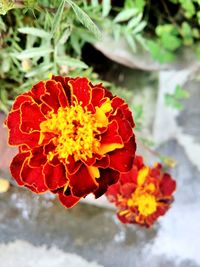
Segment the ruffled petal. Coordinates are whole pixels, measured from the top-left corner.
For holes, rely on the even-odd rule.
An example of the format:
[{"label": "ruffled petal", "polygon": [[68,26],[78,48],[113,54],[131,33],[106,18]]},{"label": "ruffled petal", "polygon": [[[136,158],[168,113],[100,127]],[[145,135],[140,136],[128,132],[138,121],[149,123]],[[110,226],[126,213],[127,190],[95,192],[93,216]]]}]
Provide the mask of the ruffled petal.
[{"label": "ruffled petal", "polygon": [[66,195],[62,192],[64,191],[62,191],[58,193],[58,196],[60,201],[66,208],[70,208],[77,204],[81,199],[82,198],[70,195]]},{"label": "ruffled petal", "polygon": [[12,175],[18,184],[18,185],[23,186],[24,184],[24,182],[22,181],[20,173],[21,173],[21,169],[23,168],[23,165],[26,160],[30,155],[29,151],[24,153],[20,153],[15,156],[12,161],[10,165],[10,170]]},{"label": "ruffled petal", "polygon": [[52,190],[52,191],[65,186],[67,182],[67,180],[65,168],[63,164],[60,164],[56,166],[52,165],[51,164],[47,162],[44,167],[43,170],[43,171],[45,178],[45,183],[50,190]]},{"label": "ruffled petal", "polygon": [[38,144],[40,133],[38,132],[26,133],[22,133],[22,131],[20,131],[20,112],[19,110],[15,110],[17,111],[10,112],[7,119],[7,126],[9,130],[9,141],[8,141],[10,145],[26,145],[30,147],[34,147],[39,145]]},{"label": "ruffled petal", "polygon": [[160,189],[163,195],[165,196],[169,196],[175,191],[176,187],[176,182],[173,180],[172,179],[170,175],[166,173],[165,174],[164,172],[163,177],[160,184]]},{"label": "ruffled petal", "polygon": [[105,92],[106,91],[101,88],[103,87],[94,86],[96,87],[92,88],[92,98],[91,102],[94,106],[99,107],[100,107],[101,103],[101,100],[104,98]]},{"label": "ruffled petal", "polygon": [[110,168],[112,168],[121,172],[128,172],[132,167],[133,162],[136,148],[135,140],[133,136],[128,143],[126,143],[122,149],[119,149],[109,153],[110,161]]},{"label": "ruffled petal", "polygon": [[99,149],[98,148],[98,153],[101,155],[103,155],[109,152],[117,149],[118,148],[122,148],[124,145],[121,137],[118,132],[118,126],[117,121],[113,120],[108,126],[108,128],[106,132],[102,134],[101,139],[101,145]]},{"label": "ruffled petal", "polygon": [[45,164],[47,160],[46,155],[44,153],[43,146],[39,146],[41,147],[37,147],[31,150],[31,155],[29,161],[30,168],[31,167],[39,167]]},{"label": "ruffled petal", "polygon": [[16,97],[15,101],[12,107],[12,110],[16,110],[20,108],[21,104],[25,102],[29,103],[33,103],[34,101],[34,100],[31,95],[31,93],[27,93],[20,95]]},{"label": "ruffled petal", "polygon": [[87,78],[79,78],[72,80],[72,79],[68,81],[68,85],[69,84],[71,89],[72,103],[74,102],[72,101],[78,101],[83,106],[87,106],[91,101],[91,87],[89,86],[89,82]]},{"label": "ruffled petal", "polygon": [[97,198],[101,196],[106,192],[109,185],[112,185],[116,183],[119,179],[119,172],[116,171],[111,169],[100,169],[100,178],[97,179],[98,185],[99,183],[99,187],[94,193],[95,197]]},{"label": "ruffled petal", "polygon": [[116,114],[113,117],[112,115],[112,119],[115,119],[117,122],[119,127],[118,130],[119,134],[122,138],[123,142],[128,142],[133,135],[133,132],[132,127],[129,121],[125,118],[124,117],[122,111],[119,109],[118,109]]},{"label": "ruffled petal", "polygon": [[70,155],[68,158],[68,162],[70,162],[66,164],[66,168],[68,173],[71,175],[75,174],[79,169],[82,164],[82,162],[80,161],[75,161],[73,156]]},{"label": "ruffled petal", "polygon": [[58,97],[59,93],[59,89],[61,86],[61,85],[52,80],[48,80],[46,83],[46,93],[43,95],[41,97],[42,102],[43,102],[51,108],[56,113],[60,105]]},{"label": "ruffled petal", "polygon": [[82,165],[74,175],[68,175],[69,180],[69,184],[73,195],[78,197],[82,197],[92,192],[98,188],[98,184],[94,178],[90,175],[88,168],[84,165],[82,163]]},{"label": "ruffled petal", "polygon": [[54,80],[61,83],[62,86],[64,90],[65,94],[67,97],[69,103],[71,106],[71,92],[69,84],[68,86],[68,81],[72,79],[74,80],[73,78],[58,76],[54,76],[53,74],[52,79],[53,80]]},{"label": "ruffled petal", "polygon": [[[21,111],[21,122],[20,129],[25,133],[29,133],[33,132],[37,130],[39,131],[40,129],[40,123],[45,120],[45,118],[41,111],[39,106],[38,105],[33,103],[28,103],[26,102],[22,104],[20,109]],[[33,117],[34,115],[34,119]]]},{"label": "ruffled petal", "polygon": [[35,167],[33,168],[28,165],[28,161],[26,160],[23,166],[21,173],[21,178],[24,183],[28,186],[35,188],[36,192],[39,193],[43,193],[48,190],[47,185],[46,187],[43,171],[42,173],[43,168],[42,166],[40,167]]}]

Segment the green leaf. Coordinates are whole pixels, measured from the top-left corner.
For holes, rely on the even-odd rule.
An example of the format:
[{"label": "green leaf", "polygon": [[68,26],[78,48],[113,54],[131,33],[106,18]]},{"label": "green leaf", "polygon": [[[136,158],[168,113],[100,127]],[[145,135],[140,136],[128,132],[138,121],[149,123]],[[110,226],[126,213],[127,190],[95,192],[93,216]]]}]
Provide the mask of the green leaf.
[{"label": "green leaf", "polygon": [[20,53],[14,53],[13,56],[15,56],[17,59],[22,60],[24,59],[38,57],[42,57],[47,54],[51,53],[53,50],[51,48],[39,47],[37,48],[32,48],[25,50]]},{"label": "green leaf", "polygon": [[132,34],[137,34],[137,33],[142,31],[146,26],[147,23],[144,21],[142,21],[132,32]]},{"label": "green leaf", "polygon": [[141,12],[138,16],[134,17],[128,22],[127,27],[127,28],[132,29],[136,27],[138,25],[142,18],[143,14]]},{"label": "green leaf", "polygon": [[72,30],[71,27],[69,27],[66,29],[65,30],[62,35],[58,42],[58,44],[62,45],[65,44],[68,39],[70,35]]},{"label": "green leaf", "polygon": [[134,40],[133,36],[132,36],[127,32],[125,35],[125,37],[129,45],[133,51],[135,53],[137,49],[136,46],[135,40]]},{"label": "green leaf", "polygon": [[65,55],[66,56],[58,57],[56,58],[56,62],[61,66],[65,65],[66,66],[71,67],[80,68],[84,69],[89,67],[83,62],[79,60]]},{"label": "green leaf", "polygon": [[69,4],[72,8],[78,20],[90,31],[95,35],[97,39],[101,39],[101,33],[97,26],[95,24],[85,12],[76,4],[73,1],[69,0],[65,0],[65,2]]},{"label": "green leaf", "polygon": [[20,28],[17,30],[21,33],[27,34],[35,36],[42,38],[51,38],[52,36],[51,34],[42,29],[40,29],[32,27],[23,27],[21,28]]},{"label": "green leaf", "polygon": [[153,59],[160,62],[160,63],[169,62],[173,61],[175,59],[175,55],[169,51],[168,51],[162,47],[159,43],[151,40],[148,40],[147,44],[148,48],[150,51]]},{"label": "green leaf", "polygon": [[93,7],[97,7],[98,5],[98,0],[91,0],[91,4]]},{"label": "green leaf", "polygon": [[51,63],[49,64],[41,64],[35,68],[30,71],[26,73],[25,77],[28,78],[41,74],[47,72],[47,70],[51,69],[53,66],[53,64]]},{"label": "green leaf", "polygon": [[177,85],[175,89],[174,96],[176,98],[180,100],[182,99],[186,99],[189,98],[189,93],[179,85]]},{"label": "green leaf", "polygon": [[177,108],[175,109],[181,110],[183,109],[183,105],[176,99],[171,95],[170,94],[166,94],[165,97],[165,104],[170,107]]},{"label": "green leaf", "polygon": [[168,33],[164,33],[166,34],[163,34],[160,38],[162,44],[164,48],[170,51],[174,51],[175,50],[181,46],[181,40],[177,37]]},{"label": "green leaf", "polygon": [[56,32],[59,27],[61,20],[64,9],[65,4],[65,0],[61,0],[60,4],[54,17],[54,19],[52,25],[51,33],[54,34]]},{"label": "green leaf", "polygon": [[111,9],[111,0],[103,0],[102,3],[102,16],[104,17],[108,16],[109,13]]},{"label": "green leaf", "polygon": [[132,9],[127,9],[123,10],[115,17],[114,22],[118,23],[119,22],[127,21],[128,20],[138,13],[138,9],[134,8],[130,8]]}]

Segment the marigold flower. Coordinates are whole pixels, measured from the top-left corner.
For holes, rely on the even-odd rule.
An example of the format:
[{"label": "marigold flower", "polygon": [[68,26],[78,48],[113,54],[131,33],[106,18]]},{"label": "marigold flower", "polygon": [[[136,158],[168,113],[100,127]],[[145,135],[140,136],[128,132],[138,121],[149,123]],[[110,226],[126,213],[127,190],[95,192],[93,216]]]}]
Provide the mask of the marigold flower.
[{"label": "marigold flower", "polygon": [[117,208],[118,208],[117,215],[120,221],[123,223],[140,224],[138,225],[149,227],[156,221],[158,217],[164,215],[169,208],[171,203],[173,202],[173,198],[172,194],[176,187],[176,183],[171,177],[168,173],[163,172],[161,164],[157,164],[152,168],[145,166],[143,162],[143,158],[140,156],[136,156],[131,170],[127,173],[121,174],[118,183],[111,185],[106,193],[107,198],[110,202],[114,202]]},{"label": "marigold flower", "polygon": [[42,193],[48,191],[58,194],[58,196],[63,205],[70,207],[74,205],[83,197],[90,193],[94,194],[96,198],[102,195],[106,191],[108,186],[118,181],[120,172],[126,172],[131,169],[135,151],[135,140],[132,128],[134,127],[132,115],[126,103],[118,97],[113,95],[100,84],[94,85],[86,78],[73,78],[57,76],[53,76],[51,80],[38,82],[31,90],[17,97],[9,114],[5,122],[9,130],[9,145],[19,146],[19,152],[14,158],[11,164],[10,168],[12,175],[20,186],[24,186],[36,193]]}]

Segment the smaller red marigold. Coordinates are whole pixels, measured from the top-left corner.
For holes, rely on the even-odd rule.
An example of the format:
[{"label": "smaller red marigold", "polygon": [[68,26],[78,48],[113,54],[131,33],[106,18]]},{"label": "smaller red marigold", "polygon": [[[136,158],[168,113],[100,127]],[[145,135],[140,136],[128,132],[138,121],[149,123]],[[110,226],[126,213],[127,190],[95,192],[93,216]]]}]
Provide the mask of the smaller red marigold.
[{"label": "smaller red marigold", "polygon": [[119,219],[122,223],[138,224],[142,226],[150,227],[158,218],[160,216],[164,215],[169,208],[171,203],[173,202],[173,198],[172,194],[176,188],[176,183],[171,177],[168,173],[163,172],[161,164],[157,164],[152,168],[146,166],[143,162],[143,158],[140,156],[136,156],[131,170],[129,172],[121,174],[118,183],[115,184],[109,187],[106,193],[107,198],[110,202],[114,202],[118,210],[117,215]]},{"label": "smaller red marigold", "polygon": [[57,194],[63,205],[67,207],[71,207],[88,194],[93,193],[97,198],[106,192],[108,186],[118,181],[120,172],[125,172],[131,169],[136,147],[133,130],[134,124],[131,112],[125,102],[119,97],[115,96],[100,84],[94,85],[86,78],[79,77],[75,78],[57,76],[53,76],[50,80],[38,82],[31,90],[17,97],[9,114],[5,122],[9,130],[9,145],[18,146],[19,152],[14,158],[11,164],[10,168],[12,175],[20,186],[24,186],[36,193],[43,193],[47,191]]}]

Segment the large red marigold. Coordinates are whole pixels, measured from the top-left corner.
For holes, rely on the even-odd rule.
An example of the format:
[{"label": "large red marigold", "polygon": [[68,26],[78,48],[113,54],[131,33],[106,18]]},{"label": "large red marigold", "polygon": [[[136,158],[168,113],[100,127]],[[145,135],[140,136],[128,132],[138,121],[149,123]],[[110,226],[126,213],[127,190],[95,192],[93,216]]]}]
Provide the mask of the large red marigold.
[{"label": "large red marigold", "polygon": [[106,193],[107,198],[110,202],[114,202],[118,210],[117,215],[122,223],[130,223],[137,224],[148,227],[152,225],[156,221],[159,216],[164,215],[169,208],[171,203],[173,202],[173,198],[172,194],[176,187],[176,183],[171,177],[168,173],[164,173],[160,164],[156,164],[154,168],[150,168],[144,165],[142,156],[136,156],[131,170],[125,174],[121,174],[118,183],[111,185]]},{"label": "large red marigold", "polygon": [[74,205],[83,197],[90,193],[94,193],[96,198],[106,192],[108,186],[117,182],[119,177],[119,172],[126,172],[131,169],[135,151],[135,139],[132,129],[134,126],[132,115],[126,103],[118,97],[113,95],[100,84],[94,85],[86,78],[73,78],[57,76],[53,76],[51,80],[38,82],[31,90],[17,97],[9,114],[5,122],[9,130],[9,145],[19,146],[19,152],[14,158],[11,164],[10,168],[12,175],[20,186],[24,186],[37,193],[42,193],[48,191],[58,194],[59,199],[66,207],[70,207]]}]

